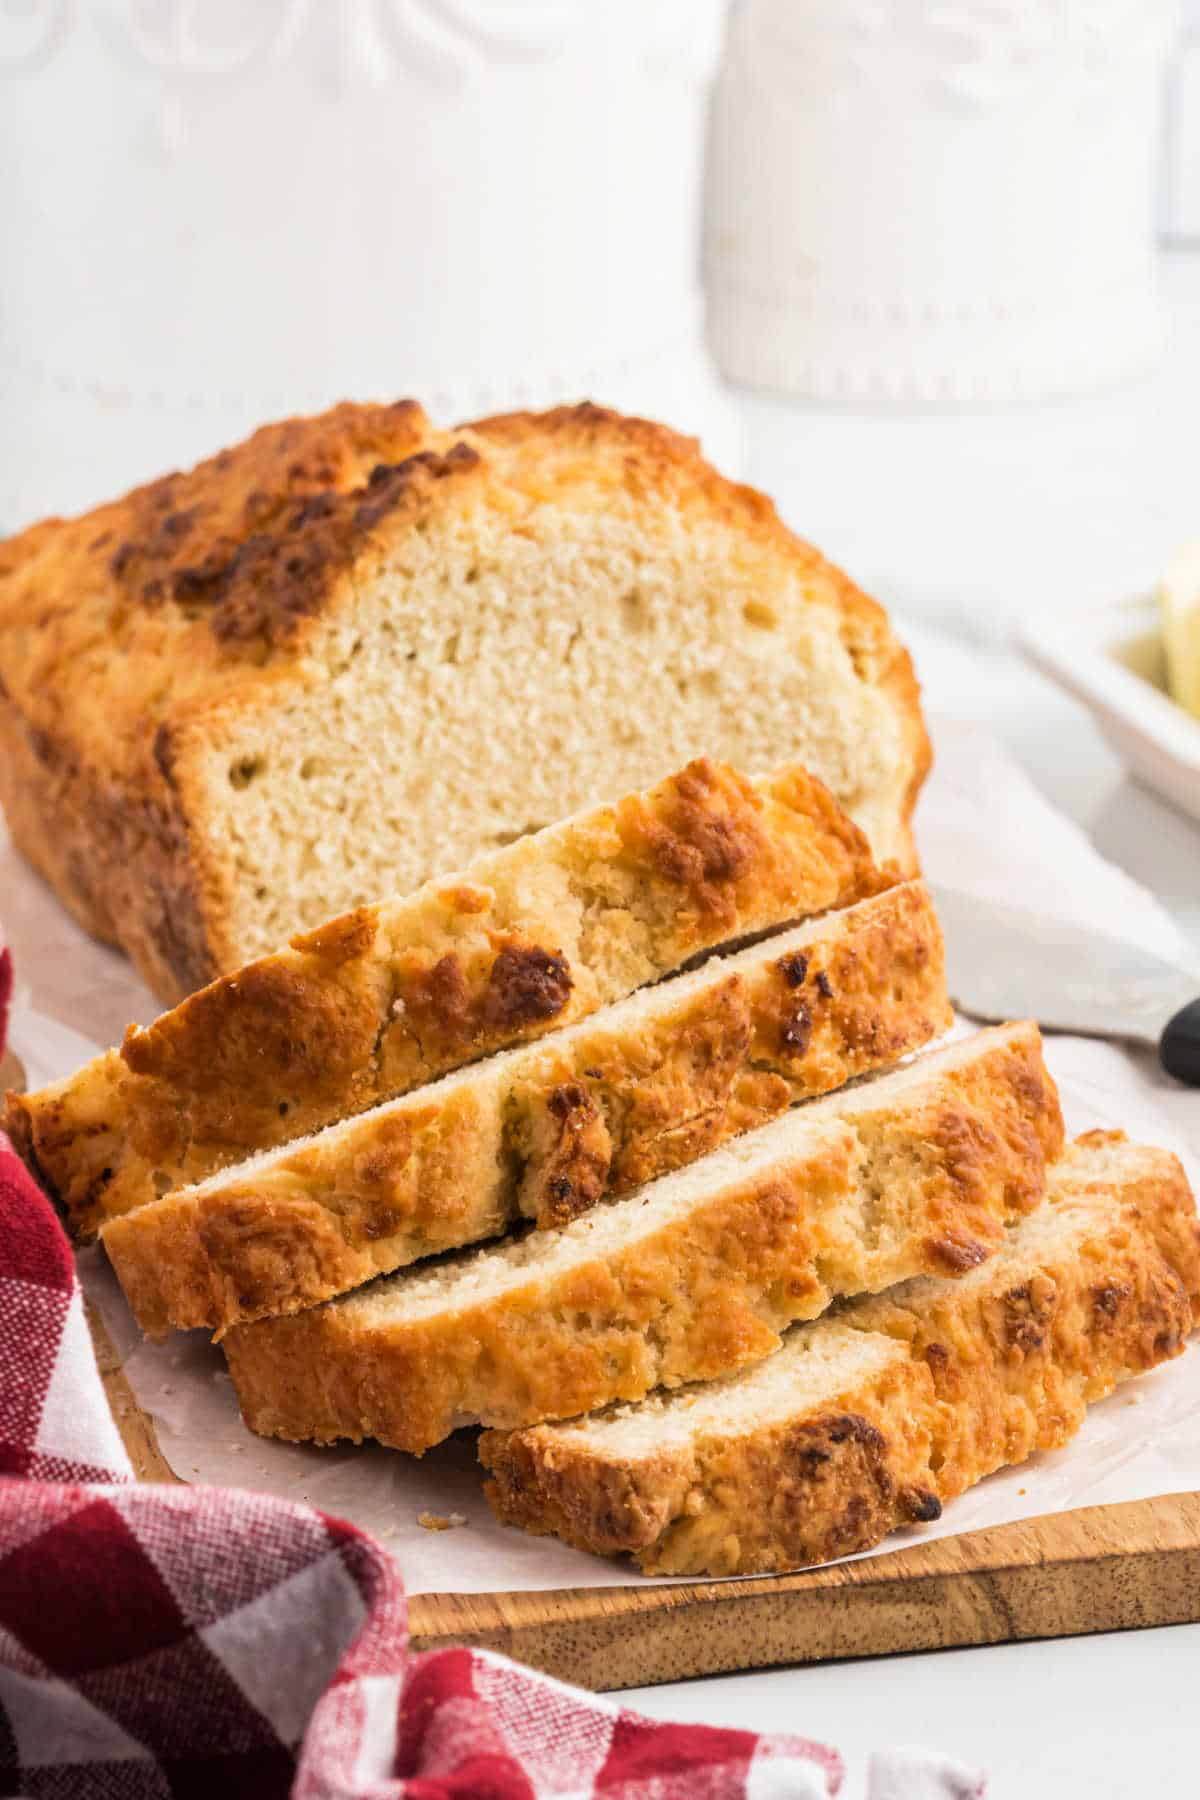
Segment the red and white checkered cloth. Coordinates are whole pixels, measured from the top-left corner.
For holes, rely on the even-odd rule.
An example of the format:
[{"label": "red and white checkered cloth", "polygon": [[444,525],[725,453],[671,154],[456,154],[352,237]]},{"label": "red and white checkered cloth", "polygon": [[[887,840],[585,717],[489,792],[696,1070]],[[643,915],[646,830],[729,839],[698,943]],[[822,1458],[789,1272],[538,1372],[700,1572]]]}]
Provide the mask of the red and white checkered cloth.
[{"label": "red and white checkered cloth", "polygon": [[[102,1395],[68,1245],[51,1209],[0,1134],[0,1793],[52,1800],[112,1795],[115,1800],[270,1800],[290,1794],[304,1800],[530,1800],[569,1795],[578,1800],[824,1800],[842,1787],[838,1753],[801,1737],[654,1722],[488,1653],[460,1649],[410,1655],[400,1572],[379,1545],[352,1526],[308,1507],[243,1492],[137,1485]],[[877,1800],[964,1800],[983,1793],[982,1780],[934,1757],[878,1759],[870,1783]],[[0,1022],[12,983],[6,954],[0,951]]]}]

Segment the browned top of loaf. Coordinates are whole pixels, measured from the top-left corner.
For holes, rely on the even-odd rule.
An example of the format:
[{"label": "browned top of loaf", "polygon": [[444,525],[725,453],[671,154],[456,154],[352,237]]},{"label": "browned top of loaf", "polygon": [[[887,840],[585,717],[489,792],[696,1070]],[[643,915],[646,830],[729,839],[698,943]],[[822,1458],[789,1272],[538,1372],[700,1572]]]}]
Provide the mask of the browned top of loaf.
[{"label": "browned top of loaf", "polygon": [[721,518],[774,547],[803,580],[807,599],[840,610],[842,638],[864,678],[892,682],[916,703],[916,683],[881,608],[782,524],[765,496],[721,478],[701,457],[696,443],[660,426],[588,404],[486,419],[452,431],[434,430],[419,404],[406,399],[387,406],[344,403],[321,415],[272,424],[186,473],[169,474],[75,520],[47,519],[0,545],[0,680],[49,747],[73,746],[108,767],[126,768],[152,747],[169,758],[169,741],[157,728],[206,713],[269,670],[295,669],[323,620],[340,609],[353,569],[400,545],[441,509],[485,504],[509,516],[515,531],[533,507],[561,499],[602,509],[615,493],[659,495],[686,518]]}]

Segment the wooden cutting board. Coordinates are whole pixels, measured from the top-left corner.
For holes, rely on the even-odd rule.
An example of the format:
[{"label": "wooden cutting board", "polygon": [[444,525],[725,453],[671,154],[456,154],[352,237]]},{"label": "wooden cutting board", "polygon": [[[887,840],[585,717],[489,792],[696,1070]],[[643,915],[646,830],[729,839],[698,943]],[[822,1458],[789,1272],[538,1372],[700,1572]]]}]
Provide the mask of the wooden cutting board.
[{"label": "wooden cutting board", "polygon": [[[586,1688],[610,1690],[732,1670],[1200,1621],[1200,1493],[1092,1508],[910,1547],[882,1557],[776,1578],[673,1585],[648,1582],[617,1588],[413,1597],[408,1621],[416,1650],[469,1644],[496,1650]],[[90,1319],[108,1399],[136,1471],[143,1480],[177,1480],[158,1448],[152,1421],[139,1409],[103,1326],[94,1313]]]}]

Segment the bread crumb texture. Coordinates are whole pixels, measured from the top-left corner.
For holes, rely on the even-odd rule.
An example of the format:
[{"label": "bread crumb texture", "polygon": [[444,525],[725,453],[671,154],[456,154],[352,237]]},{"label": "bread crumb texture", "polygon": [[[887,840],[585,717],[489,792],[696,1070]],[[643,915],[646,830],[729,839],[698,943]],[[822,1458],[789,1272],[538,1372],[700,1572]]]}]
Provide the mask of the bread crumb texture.
[{"label": "bread crumb texture", "polygon": [[492,1507],[503,1520],[601,1554],[631,1554],[648,1574],[753,1574],[800,1567],[873,1546],[896,1525],[938,1517],[943,1505],[992,1471],[1068,1442],[1090,1405],[1119,1384],[1182,1352],[1200,1294],[1200,1229],[1187,1179],[1174,1156],[1097,1131],[1075,1142],[1052,1173],[1048,1203],[1011,1228],[1006,1243],[990,1261],[958,1279],[922,1276],[873,1298],[858,1299],[787,1335],[779,1354],[732,1378],[564,1424],[485,1434],[480,1444]]},{"label": "bread crumb texture", "polygon": [[885,858],[914,868],[909,817],[930,756],[911,665],[880,607],[783,525],[762,495],[724,480],[672,431],[587,404],[436,430],[413,401],[355,406],[264,427],[244,443],[74,520],[48,519],[0,545],[0,793],[15,842],[90,932],[123,947],[161,998],[171,1001],[329,919],[426,880],[610,794],[644,787],[705,752],[755,772],[799,760],[824,781]]},{"label": "bread crumb texture", "polygon": [[443,1515],[428,1511],[423,1511],[417,1515],[417,1523],[426,1530],[441,1532],[462,1527],[468,1523],[465,1515],[458,1513]]}]

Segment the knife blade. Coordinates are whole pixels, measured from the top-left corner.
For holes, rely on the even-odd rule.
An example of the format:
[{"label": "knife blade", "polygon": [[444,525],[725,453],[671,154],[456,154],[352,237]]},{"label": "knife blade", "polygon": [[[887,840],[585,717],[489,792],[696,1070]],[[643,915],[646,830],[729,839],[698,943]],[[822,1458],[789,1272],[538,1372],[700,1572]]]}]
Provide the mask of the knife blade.
[{"label": "knife blade", "polygon": [[1031,1016],[1045,1029],[1157,1046],[1166,1069],[1181,1079],[1200,1084],[1200,976],[1137,945],[1015,906],[935,885],[933,892],[946,943],[947,980],[951,998],[962,1012],[986,1022]]}]

